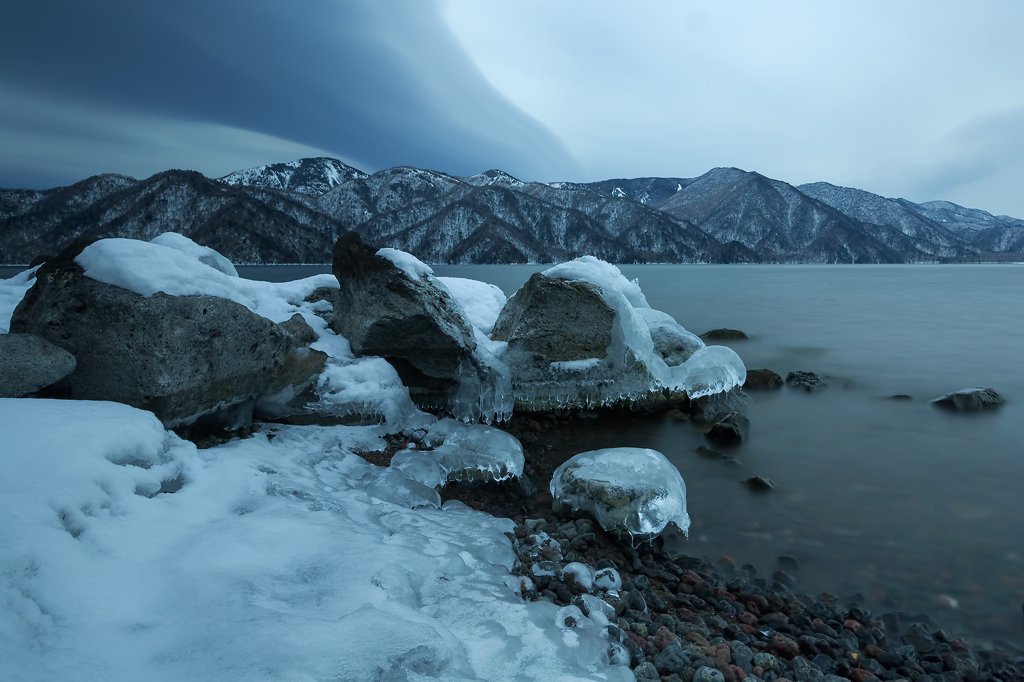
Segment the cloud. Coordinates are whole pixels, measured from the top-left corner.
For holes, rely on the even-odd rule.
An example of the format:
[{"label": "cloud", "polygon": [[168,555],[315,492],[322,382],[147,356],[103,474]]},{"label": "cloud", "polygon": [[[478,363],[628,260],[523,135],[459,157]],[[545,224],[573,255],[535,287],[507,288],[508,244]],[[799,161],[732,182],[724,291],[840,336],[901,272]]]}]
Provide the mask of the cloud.
[{"label": "cloud", "polygon": [[[309,148],[344,157],[369,171],[406,163],[465,175],[498,166],[528,178],[575,171],[575,162],[556,137],[490,87],[454,40],[433,3],[413,0],[383,3],[318,0],[284,3],[268,0],[179,0],[169,4],[113,0],[85,3],[75,0],[40,0],[29,3],[6,3],[0,14],[0,87],[18,97],[22,114],[2,116],[0,136],[20,139],[23,150],[41,144],[36,173],[46,176],[43,159],[60,159],[59,144],[68,144],[65,164],[89,166],[89,158],[115,130],[101,120],[105,116],[129,127],[111,144],[130,157],[132,135],[152,141],[157,129],[195,151],[201,160],[210,155],[196,145],[219,129],[252,136],[282,150]],[[158,143],[138,146],[139,162],[150,161],[153,173],[167,167]],[[89,112],[82,119],[53,110]],[[43,131],[37,120],[45,119],[51,130]]]}]

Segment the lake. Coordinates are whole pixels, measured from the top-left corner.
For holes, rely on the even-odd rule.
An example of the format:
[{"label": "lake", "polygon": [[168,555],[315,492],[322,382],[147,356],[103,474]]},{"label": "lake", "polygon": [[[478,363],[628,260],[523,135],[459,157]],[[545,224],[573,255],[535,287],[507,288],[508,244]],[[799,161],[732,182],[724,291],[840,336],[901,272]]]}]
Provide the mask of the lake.
[{"label": "lake", "polygon": [[[859,593],[868,609],[927,613],[952,634],[967,634],[980,643],[997,639],[1023,647],[1024,554],[1024,265],[662,265],[620,266],[626,277],[637,278],[651,306],[667,312],[693,333],[724,327],[744,330],[752,339],[731,343],[749,369],[769,368],[783,375],[799,369],[827,377],[828,389],[812,394],[786,389],[751,394],[749,440],[730,452],[741,465],[702,458],[693,451],[706,440],[697,425],[665,419],[586,422],[558,433],[551,456],[561,461],[580,451],[613,446],[651,447],[665,454],[681,471],[687,485],[691,538],[668,543],[678,551],[716,559],[724,554],[740,565],[751,562],[766,577],[781,554],[799,560],[798,592],[829,591],[845,601]],[[496,284],[509,295],[544,266],[434,266],[436,275],[478,279]],[[967,386],[992,386],[1007,400],[996,410],[971,414],[951,413],[929,404],[931,398]],[[246,277],[282,281],[330,271],[330,266],[243,266],[238,269]],[[749,492],[738,480],[757,474],[774,479],[779,488],[763,495]],[[895,394],[911,395],[910,401],[889,399]]]},{"label": "lake", "polygon": [[[749,440],[731,452],[741,466],[701,458],[693,450],[706,442],[696,425],[665,420],[585,424],[565,436],[553,455],[564,458],[583,450],[620,445],[658,449],[679,467],[687,484],[691,531],[680,551],[715,558],[725,555],[771,574],[779,554],[797,558],[800,568],[797,590],[813,594],[825,590],[846,599],[859,592],[868,608],[930,614],[948,632],[1024,645],[1022,614],[1024,598],[1024,300],[1024,265],[828,265],[646,265],[620,267],[626,277],[637,278],[651,306],[667,312],[694,334],[725,326],[747,332],[751,340],[731,343],[749,369],[769,368],[783,375],[799,369],[827,377],[828,389],[812,394],[794,390],[751,393]],[[969,385],[994,387],[1008,402],[992,412],[953,414],[928,403],[932,398]],[[485,280],[512,294],[540,266],[435,266],[435,274]],[[738,480],[756,474],[774,479],[779,488],[767,494],[750,493]],[[888,399],[895,394],[911,395],[911,400]]]}]

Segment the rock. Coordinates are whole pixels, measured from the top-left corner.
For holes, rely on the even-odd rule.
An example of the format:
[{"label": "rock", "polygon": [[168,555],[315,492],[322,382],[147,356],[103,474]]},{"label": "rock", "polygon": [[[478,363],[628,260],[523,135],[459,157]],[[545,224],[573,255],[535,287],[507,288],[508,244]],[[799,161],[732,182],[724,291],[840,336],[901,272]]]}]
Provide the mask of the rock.
[{"label": "rock", "polygon": [[661,533],[670,522],[674,522],[684,533],[688,531],[690,520],[686,510],[685,484],[678,470],[660,453],[653,450],[636,448],[611,448],[578,454],[559,466],[552,475],[550,490],[555,508],[566,507],[591,513],[606,531],[627,533],[631,536],[652,537]]},{"label": "rock", "polygon": [[706,666],[700,666],[695,672],[693,678],[693,682],[725,682],[725,678],[722,672],[713,668]]},{"label": "rock", "polygon": [[742,480],[741,482],[747,485],[748,487],[757,492],[765,492],[776,489],[777,485],[773,480],[763,476],[757,475]]},{"label": "rock", "polygon": [[658,670],[653,663],[644,661],[633,670],[634,678],[637,682],[657,682],[661,679]]},{"label": "rock", "polygon": [[749,435],[749,419],[737,412],[732,412],[717,421],[705,435],[710,440],[721,445],[735,446],[741,444]]},{"label": "rock", "polygon": [[[503,358],[509,365],[516,409],[524,411],[543,411],[569,407],[591,408],[598,405],[615,403],[618,397],[635,393],[636,385],[652,381],[647,368],[633,359],[631,353],[623,347],[618,348],[614,358],[612,351],[616,315],[597,285],[584,281],[572,281],[536,273],[509,299],[497,318],[491,339],[509,343]],[[621,385],[627,378],[639,380]]]},{"label": "rock", "polygon": [[689,401],[688,412],[693,419],[708,422],[713,422],[733,412],[742,412],[748,404],[750,399],[739,386],[728,391],[704,396]]},{"label": "rock", "polygon": [[510,384],[502,367],[478,350],[473,331],[464,313],[445,288],[438,286],[427,268],[420,274],[408,272],[360,241],[358,234],[350,232],[338,239],[334,249],[332,270],[341,287],[333,297],[334,310],[330,324],[332,329],[346,337],[356,355],[380,356],[393,365],[414,402],[426,409],[443,409],[466,421],[507,419],[511,412]]},{"label": "rock", "polygon": [[509,299],[497,318],[492,335],[493,340],[509,342],[510,349],[541,356],[546,363],[578,361],[605,357],[612,340],[612,326],[616,312],[603,300],[600,288],[588,282],[566,280],[535,273],[519,291]]},{"label": "rock", "polygon": [[933,404],[949,409],[960,411],[974,411],[997,406],[1003,403],[1004,399],[994,390],[990,388],[973,387],[951,392],[930,401]]},{"label": "rock", "polygon": [[36,392],[65,378],[75,370],[76,360],[72,354],[41,337],[31,334],[0,334],[0,397],[9,398],[19,398]]},{"label": "rock", "polygon": [[744,332],[737,330],[725,328],[720,328],[707,331],[703,334],[699,335],[701,339],[705,341],[744,340],[749,340],[749,336]]},{"label": "rock", "polygon": [[745,382],[743,388],[749,390],[769,390],[780,389],[784,383],[782,377],[777,373],[769,369],[756,369],[754,370],[748,370]]},{"label": "rock", "polygon": [[889,400],[909,401],[913,399],[912,396],[905,394],[895,394],[888,397]]},{"label": "rock", "polygon": [[275,323],[230,300],[211,296],[172,296],[159,292],[149,297],[86,277],[74,258],[91,242],[79,240],[38,270],[34,287],[29,290],[12,317],[12,331],[36,334],[76,356],[77,369],[61,383],[62,395],[74,399],[109,400],[152,411],[168,428],[191,423],[205,415],[229,429],[247,425],[257,398],[288,390],[298,392],[322,370],[327,355],[301,347],[292,335]]},{"label": "rock", "polygon": [[316,333],[312,328],[299,313],[295,313],[290,319],[278,324],[280,327],[292,335],[298,344],[307,346],[319,339]]},{"label": "rock", "polygon": [[684,668],[690,665],[690,658],[682,649],[679,644],[676,642],[666,646],[654,658],[654,664],[660,674],[665,675],[674,673],[678,673]]},{"label": "rock", "polygon": [[785,383],[794,388],[801,388],[808,392],[813,392],[827,387],[827,385],[819,376],[812,372],[795,371],[789,373],[786,378]]},{"label": "rock", "polygon": [[823,682],[824,676],[822,672],[809,661],[801,656],[794,658],[791,665],[796,682]]}]

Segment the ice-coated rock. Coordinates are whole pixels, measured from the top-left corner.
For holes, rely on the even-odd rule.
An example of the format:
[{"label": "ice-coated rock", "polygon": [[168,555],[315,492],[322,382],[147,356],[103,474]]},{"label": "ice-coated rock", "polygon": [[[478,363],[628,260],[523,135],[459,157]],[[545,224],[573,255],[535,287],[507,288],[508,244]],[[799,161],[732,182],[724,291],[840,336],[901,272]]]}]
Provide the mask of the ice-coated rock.
[{"label": "ice-coated rock", "polygon": [[611,448],[580,453],[561,465],[553,474],[550,490],[556,504],[590,512],[605,530],[628,533],[632,536],[651,537],[659,535],[671,521],[685,533],[689,530],[690,520],[686,510],[686,493],[684,481],[678,470],[658,451],[638,448]]},{"label": "ice-coated rock", "polygon": [[492,338],[509,344],[501,357],[510,368],[517,409],[531,411],[564,408],[590,408],[622,402],[664,402],[663,391],[687,391],[691,398],[727,391],[744,383],[746,367],[732,350],[719,347],[705,348],[704,343],[665,313],[650,308],[637,282],[629,280],[613,265],[588,256],[556,266],[532,277],[508,302],[497,319]]},{"label": "ice-coated rock", "polygon": [[443,409],[466,421],[506,420],[511,414],[512,392],[507,370],[486,349],[478,347],[473,329],[465,313],[445,287],[434,278],[431,269],[408,254],[390,249],[376,250],[362,243],[355,232],[340,237],[334,249],[332,270],[339,283],[339,291],[334,294],[332,328],[348,340],[356,356],[369,355],[382,357],[394,366],[414,402],[421,407]]},{"label": "ice-coated rock", "polygon": [[650,332],[655,352],[671,367],[680,365],[687,361],[694,353],[706,347],[704,341],[699,337],[686,330],[680,325],[667,313],[649,308],[637,308],[636,310],[647,325]]},{"label": "ice-coated rock", "polygon": [[709,346],[695,352],[683,365],[687,371],[684,388],[691,399],[728,391],[735,387],[742,386],[746,379],[746,367],[734,350],[724,346]]},{"label": "ice-coated rock", "polygon": [[423,442],[437,446],[432,451],[401,450],[392,457],[391,466],[401,471],[409,477],[429,487],[434,487],[449,481],[500,480],[521,476],[525,462],[522,446],[515,437],[499,429],[482,425],[466,425],[451,419],[445,419],[434,423]]}]

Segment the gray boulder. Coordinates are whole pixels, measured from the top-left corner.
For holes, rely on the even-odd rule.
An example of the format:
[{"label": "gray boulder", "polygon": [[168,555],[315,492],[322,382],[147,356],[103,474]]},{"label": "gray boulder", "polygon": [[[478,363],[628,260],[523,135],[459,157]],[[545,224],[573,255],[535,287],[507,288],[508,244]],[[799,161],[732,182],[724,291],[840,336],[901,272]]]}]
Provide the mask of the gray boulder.
[{"label": "gray boulder", "polygon": [[168,428],[190,424],[207,414],[218,424],[233,429],[248,423],[257,398],[283,392],[297,393],[322,371],[327,355],[304,347],[287,330],[232,301],[210,296],[175,296],[159,293],[147,298],[134,292],[88,278],[74,259],[89,242],[77,242],[38,270],[35,284],[13,313],[11,331],[35,334],[68,351],[77,359],[77,369],[58,385],[63,395],[72,399],[109,400],[152,411]]},{"label": "gray boulder", "polygon": [[578,361],[605,357],[612,340],[612,327],[616,312],[603,300],[600,288],[588,282],[570,281],[535,273],[527,282],[506,304],[500,313],[492,333],[492,339],[509,342],[509,351],[535,355],[541,363]]},{"label": "gray boulder", "polygon": [[0,334],[0,397],[9,398],[19,398],[36,392],[67,377],[75,370],[76,362],[75,357],[65,350],[38,336],[27,334]]},{"label": "gray boulder", "polygon": [[615,341],[617,319],[615,310],[606,303],[599,287],[590,283],[550,277],[538,273],[533,275],[523,287],[510,298],[498,316],[491,338],[509,343],[503,357],[510,370],[516,410],[525,411],[545,411],[566,408],[592,409],[599,406],[624,405],[643,411],[658,409],[666,405],[668,399],[660,391],[650,391],[653,379],[647,367],[639,361],[622,341]]},{"label": "gray boulder", "polygon": [[812,372],[796,371],[788,372],[785,382],[793,388],[800,388],[808,392],[814,392],[826,388],[828,386],[821,377]]},{"label": "gray boulder", "polygon": [[330,322],[332,329],[348,339],[355,354],[382,357],[394,367],[414,402],[425,409],[443,409],[465,420],[505,419],[511,414],[511,390],[506,371],[477,345],[472,328],[463,311],[447,291],[430,276],[414,276],[378,254],[377,250],[362,243],[357,233],[350,232],[340,238],[334,247],[332,268],[341,288],[330,295],[334,310]]},{"label": "gray boulder", "polygon": [[946,408],[959,411],[973,411],[998,406],[1004,402],[1003,397],[991,388],[973,387],[951,392],[932,400],[931,403]]}]

